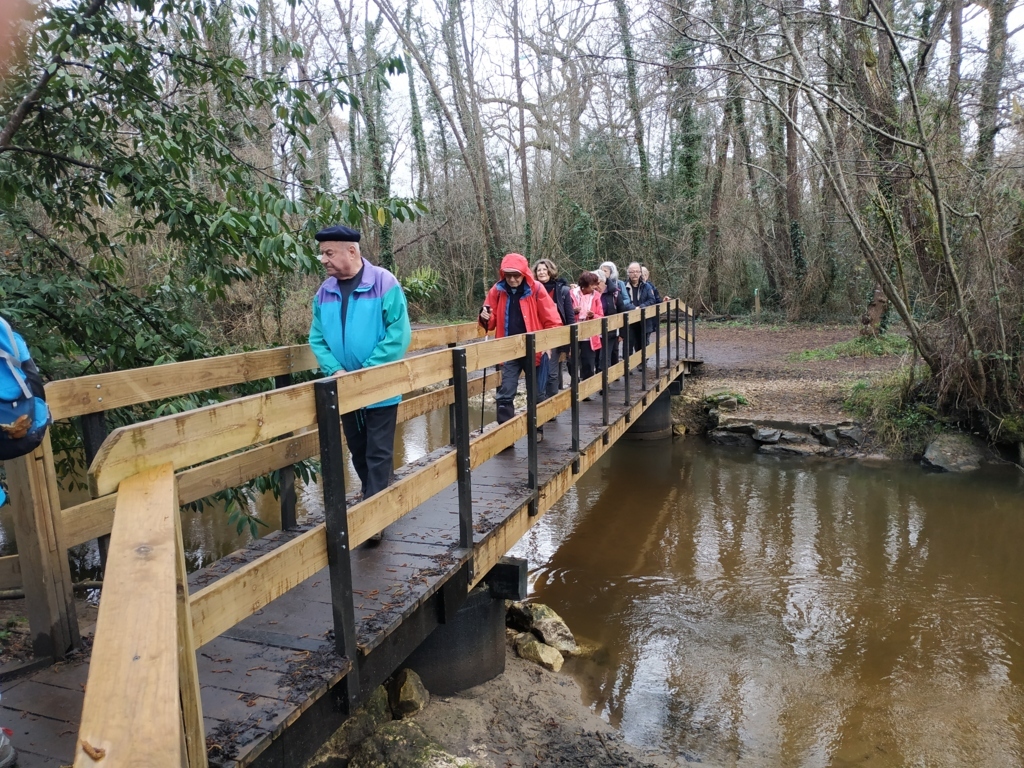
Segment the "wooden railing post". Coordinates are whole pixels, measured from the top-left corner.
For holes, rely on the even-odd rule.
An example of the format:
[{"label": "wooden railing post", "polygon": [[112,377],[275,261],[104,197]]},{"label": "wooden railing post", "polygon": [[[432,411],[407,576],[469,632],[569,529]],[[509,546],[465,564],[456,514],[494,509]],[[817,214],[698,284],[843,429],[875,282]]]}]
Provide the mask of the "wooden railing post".
[{"label": "wooden railing post", "polygon": [[[103,442],[109,434],[105,411],[101,411],[93,413],[85,414],[79,417],[79,424],[82,435],[86,466],[91,465]],[[102,572],[106,569],[110,536],[108,534],[96,538]]]},{"label": "wooden railing post", "polygon": [[42,445],[30,454],[5,462],[11,499],[23,589],[25,593],[33,651],[35,657],[51,657],[56,660],[63,659],[69,650],[79,645],[80,639],[68,560],[63,538],[63,523],[49,434],[46,434]]},{"label": "wooden railing post", "polygon": [[573,474],[578,473],[580,469],[579,455],[580,451],[580,416],[579,393],[579,327],[573,323],[570,327],[570,382],[571,404],[571,450],[575,457],[572,464]]},{"label": "wooden railing post", "polygon": [[[470,422],[466,349],[454,347],[453,351],[454,421],[453,440],[456,447],[459,509],[460,548],[473,548],[473,508],[471,474]],[[470,562],[470,578],[473,579],[472,562]]]},{"label": "wooden railing post", "polygon": [[531,495],[528,510],[528,516],[535,516],[538,512],[537,502],[539,485],[538,468],[538,444],[537,408],[539,384],[537,380],[536,343],[535,333],[527,333],[526,338],[526,358],[527,362],[526,373],[527,412],[528,476],[528,485]]},{"label": "wooden railing post", "polygon": [[[187,568],[180,513],[175,508],[174,525],[176,557],[175,562],[178,653],[179,658],[178,675],[187,764],[188,768],[207,768],[208,762],[198,670],[193,630],[193,622],[189,596]],[[173,504],[177,503],[177,487],[174,481],[173,494]]]},{"label": "wooden railing post", "polygon": [[329,378],[315,382],[314,387],[320,446],[321,484],[323,489],[329,574],[331,586],[332,606],[336,652],[352,661],[352,669],[344,679],[346,699],[344,703],[350,713],[359,704],[359,678],[358,649],[356,643],[352,580],[344,474],[345,464],[343,453],[336,378]]},{"label": "wooden railing post", "polygon": [[[296,501],[294,465],[289,464],[278,470],[280,497],[281,530],[290,530],[296,528],[297,524],[296,515]],[[275,388],[283,388],[291,385],[293,381],[290,372],[275,376]],[[281,438],[290,437],[292,433],[288,433]]]}]

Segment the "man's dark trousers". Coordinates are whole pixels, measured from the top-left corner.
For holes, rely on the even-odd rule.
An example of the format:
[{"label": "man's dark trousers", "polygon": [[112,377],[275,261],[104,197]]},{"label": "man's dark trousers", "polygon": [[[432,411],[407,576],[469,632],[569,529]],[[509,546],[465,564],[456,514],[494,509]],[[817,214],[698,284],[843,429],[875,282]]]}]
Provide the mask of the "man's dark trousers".
[{"label": "man's dark trousers", "polygon": [[341,415],[342,426],[354,466],[362,484],[363,498],[367,498],[385,489],[390,483],[393,471],[393,456],[398,404],[387,406],[361,409]]}]

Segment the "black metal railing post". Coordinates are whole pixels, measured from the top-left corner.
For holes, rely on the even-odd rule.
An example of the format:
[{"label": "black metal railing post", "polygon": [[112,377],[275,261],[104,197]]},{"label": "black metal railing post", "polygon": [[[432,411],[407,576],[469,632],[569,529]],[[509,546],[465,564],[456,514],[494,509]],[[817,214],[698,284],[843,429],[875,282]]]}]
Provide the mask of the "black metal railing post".
[{"label": "black metal railing post", "polygon": [[538,437],[537,414],[538,392],[536,349],[535,333],[527,333],[526,339],[527,377],[526,385],[527,403],[528,483],[531,495],[531,499],[529,503],[529,516],[535,516],[538,511],[537,505],[539,484],[538,471]]},{"label": "black metal railing post", "polygon": [[608,426],[609,422],[609,379],[608,368],[610,356],[609,353],[609,341],[608,318],[604,317],[601,323],[601,333],[602,347],[601,351],[602,359],[602,426]]},{"label": "black metal railing post", "polygon": [[[290,464],[278,469],[280,500],[281,530],[291,530],[297,527],[296,512],[295,472],[294,465]],[[293,382],[292,376],[289,372],[275,377],[275,388],[280,389],[290,386]],[[282,436],[282,440],[291,436],[292,432]]]},{"label": "black metal railing post", "polygon": [[336,379],[330,378],[315,382],[314,388],[320,448],[321,472],[321,486],[323,490],[328,560],[336,652],[352,661],[352,668],[345,678],[346,707],[352,712],[359,703],[359,680],[358,649],[356,643],[352,577],[344,475],[345,465],[343,451]]},{"label": "black metal railing post", "polygon": [[680,351],[680,341],[679,337],[680,325],[679,318],[681,301],[678,299],[675,300],[675,314],[674,318],[675,322],[675,351],[676,361],[678,364],[681,358]]},{"label": "black metal railing post", "polygon": [[[465,348],[454,348],[452,354],[453,363],[454,409],[454,443],[457,455],[457,472],[459,515],[460,547],[468,549],[473,547],[473,508],[471,474],[470,423],[468,385],[467,356]],[[471,561],[470,566],[470,578],[473,578]]]},{"label": "black metal railing post", "polygon": [[641,364],[641,385],[642,389],[646,394],[647,388],[647,342],[646,319],[646,307],[640,307],[641,316],[640,329],[642,361]]},{"label": "black metal railing post", "polygon": [[[104,411],[87,414],[80,417],[79,423],[82,435],[86,466],[90,466],[109,433],[106,420],[106,415]],[[110,539],[110,533],[97,538],[97,545],[99,553],[101,573],[105,573]]]},{"label": "black metal railing post", "polygon": [[656,387],[660,392],[661,362],[661,319],[660,304],[654,305],[655,313],[655,381]]},{"label": "black metal railing post", "polygon": [[578,473],[580,469],[579,457],[580,449],[580,416],[579,393],[579,330],[577,325],[573,323],[570,327],[570,383],[571,405],[571,450],[575,457],[572,465],[574,473]]},{"label": "black metal railing post", "polygon": [[[457,426],[456,413],[458,406],[458,395],[454,393],[453,401],[449,406],[449,427],[450,445],[457,446],[457,440],[456,436]],[[455,342],[449,342],[447,345],[449,349],[455,349],[457,345]],[[449,378],[449,386],[455,387],[455,377]],[[485,393],[481,392],[481,397],[485,397]]]},{"label": "black metal railing post", "polygon": [[691,313],[690,318],[691,327],[689,335],[691,339],[690,344],[690,352],[691,358],[696,358],[696,335],[695,331],[696,315]]}]

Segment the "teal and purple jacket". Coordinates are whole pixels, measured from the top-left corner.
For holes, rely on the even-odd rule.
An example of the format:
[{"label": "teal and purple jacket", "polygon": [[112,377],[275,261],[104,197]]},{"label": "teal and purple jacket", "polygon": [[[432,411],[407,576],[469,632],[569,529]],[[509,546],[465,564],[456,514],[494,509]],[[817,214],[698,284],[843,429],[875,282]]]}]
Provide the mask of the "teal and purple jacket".
[{"label": "teal and purple jacket", "polygon": [[[312,303],[313,317],[309,338],[309,344],[324,374],[331,375],[340,370],[349,372],[399,360],[404,356],[411,341],[411,329],[405,296],[397,279],[392,273],[363,259],[362,279],[346,303],[346,316],[343,324],[341,316],[341,294],[335,277],[329,277],[319,288]],[[367,406],[372,408],[398,404],[401,395]]]}]

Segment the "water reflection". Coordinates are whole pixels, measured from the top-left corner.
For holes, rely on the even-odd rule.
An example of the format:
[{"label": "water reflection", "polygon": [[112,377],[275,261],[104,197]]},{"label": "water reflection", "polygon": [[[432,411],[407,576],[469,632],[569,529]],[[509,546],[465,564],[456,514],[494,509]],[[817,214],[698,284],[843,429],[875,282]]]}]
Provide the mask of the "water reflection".
[{"label": "water reflection", "polygon": [[787,766],[1021,765],[1022,761],[1024,598],[1024,565],[1016,544],[1024,538],[1024,478],[1014,470],[989,470],[966,477],[925,475],[913,467],[866,468],[854,465],[807,464],[739,454],[687,441],[669,445],[623,444],[615,447],[513,551],[530,559],[535,597],[556,607],[582,639],[600,647],[591,660],[570,663],[594,709],[621,727],[629,741],[724,765]]}]

